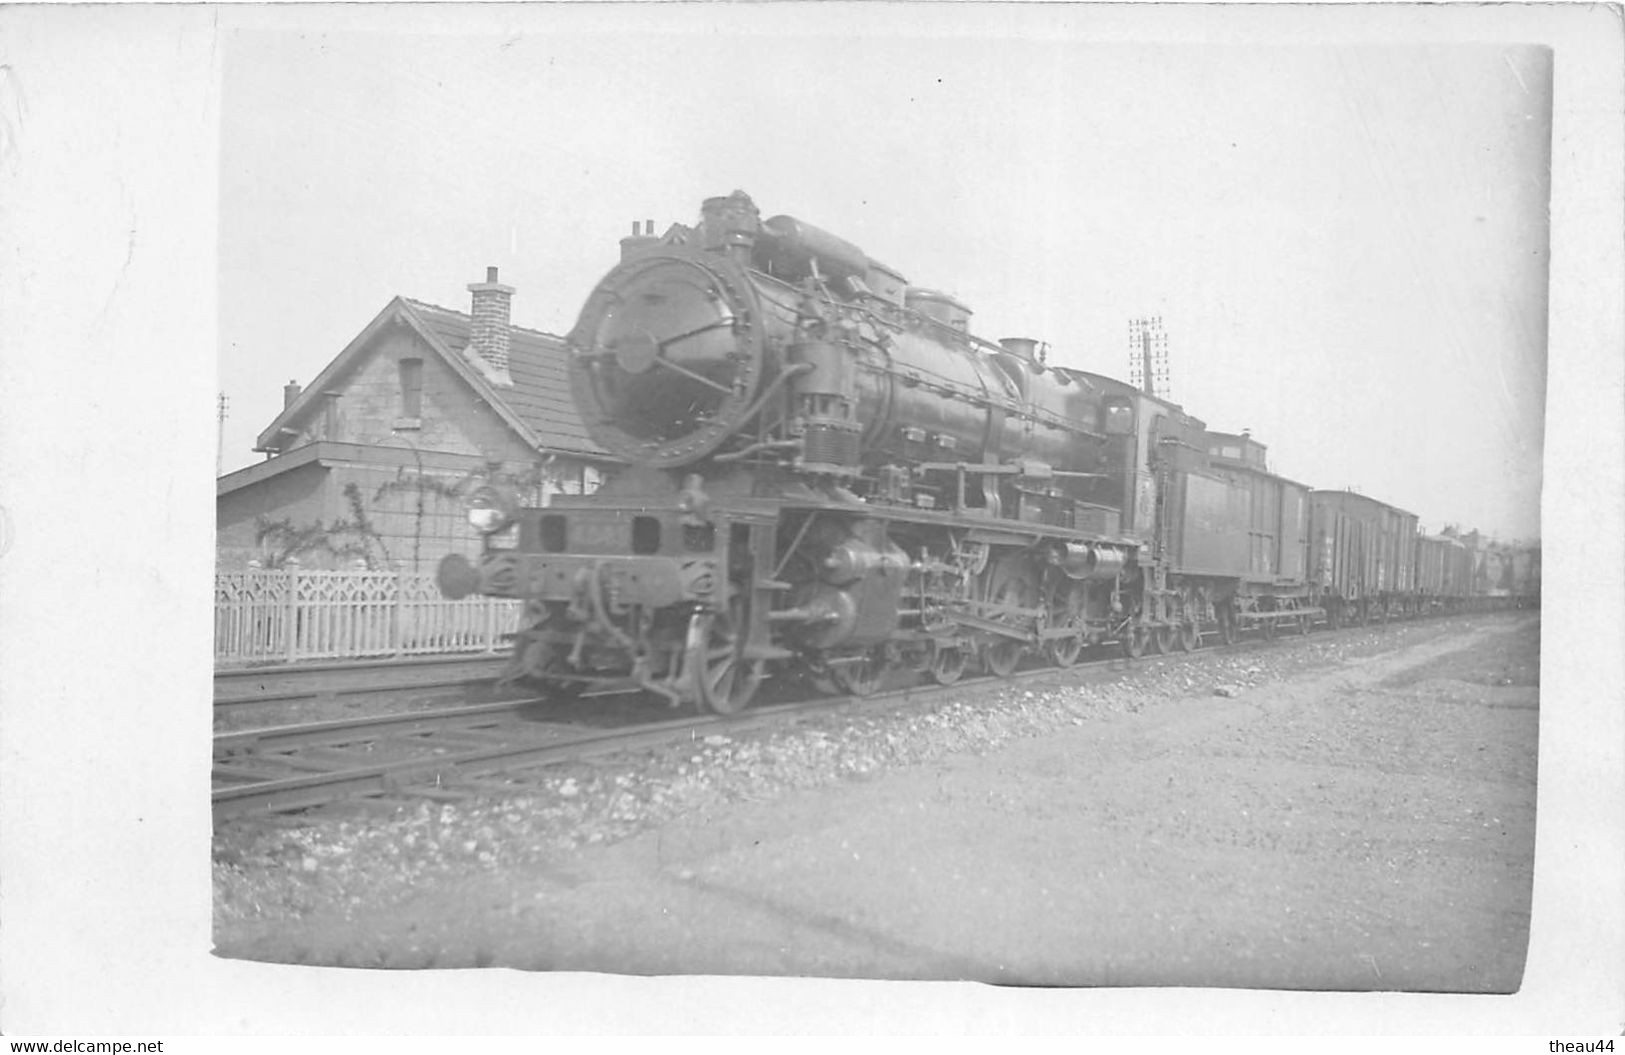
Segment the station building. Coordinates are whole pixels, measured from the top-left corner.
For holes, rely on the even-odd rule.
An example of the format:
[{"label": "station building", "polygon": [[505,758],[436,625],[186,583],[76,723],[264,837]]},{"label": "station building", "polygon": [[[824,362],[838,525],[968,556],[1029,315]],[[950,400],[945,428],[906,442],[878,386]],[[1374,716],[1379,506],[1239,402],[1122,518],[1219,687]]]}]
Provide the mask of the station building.
[{"label": "station building", "polygon": [[476,553],[479,543],[464,519],[461,494],[481,480],[498,477],[516,487],[527,502],[545,502],[550,494],[591,492],[614,460],[588,439],[571,399],[563,338],[511,323],[513,291],[490,268],[484,281],[471,284],[467,312],[395,296],[308,386],[286,385],[283,411],[259,434],[255,447],[267,460],[222,476],[217,480],[217,568],[284,567],[291,558],[298,567],[430,571],[446,552]]}]

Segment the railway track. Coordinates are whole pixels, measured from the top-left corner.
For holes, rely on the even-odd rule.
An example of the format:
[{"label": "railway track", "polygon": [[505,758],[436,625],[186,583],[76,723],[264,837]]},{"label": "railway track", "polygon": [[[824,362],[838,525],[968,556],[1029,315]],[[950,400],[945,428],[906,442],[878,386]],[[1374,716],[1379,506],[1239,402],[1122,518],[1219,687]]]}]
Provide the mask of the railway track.
[{"label": "railway track", "polygon": [[233,669],[214,672],[214,702],[216,709],[348,695],[399,692],[406,690],[458,687],[493,680],[508,662],[507,655],[438,656],[391,660],[301,664],[297,666]]},{"label": "railway track", "polygon": [[409,793],[422,794],[451,783],[479,787],[479,778],[614,752],[656,746],[721,726],[736,731],[771,723],[788,712],[841,705],[849,700],[824,698],[812,701],[769,705],[735,718],[693,715],[607,730],[556,722],[525,720],[523,713],[537,702],[533,700],[399,716],[309,724],[216,738],[212,801],[216,821],[249,814],[303,809],[357,796]]},{"label": "railway track", "polygon": [[1074,686],[1111,675],[1130,662],[1145,667],[1188,661],[1193,654],[1176,653],[1130,661],[1110,654],[1066,668],[1044,666],[1018,671],[1010,679],[984,676],[950,685],[916,684],[862,696],[827,695],[760,704],[739,715],[688,715],[609,728],[556,718],[556,709],[535,698],[417,712],[308,723],[219,734],[214,739],[212,807],[216,821],[257,814],[308,809],[346,799],[371,796],[462,794],[458,789],[513,791],[488,778],[620,751],[638,750],[716,733],[734,734],[782,722],[788,716],[844,708],[872,709],[914,704],[970,689],[1051,678]]},{"label": "railway track", "polygon": [[[761,703],[739,715],[686,715],[649,721],[650,706],[608,706],[611,696],[582,702],[588,706],[560,707],[536,697],[433,710],[306,723],[218,734],[214,739],[212,806],[215,820],[306,809],[357,797],[396,796],[463,796],[483,791],[512,792],[516,785],[491,778],[524,776],[524,771],[604,754],[645,749],[717,733],[735,734],[780,723],[790,716],[844,708],[881,709],[916,704],[970,689],[1048,680],[1073,687],[1104,679],[1130,666],[1146,669],[1192,661],[1209,649],[1125,659],[1114,648],[1067,668],[1036,666],[1004,679],[986,675],[949,685],[913,684],[864,696],[825,696]],[[1227,647],[1234,654],[1269,646],[1262,633]]]}]

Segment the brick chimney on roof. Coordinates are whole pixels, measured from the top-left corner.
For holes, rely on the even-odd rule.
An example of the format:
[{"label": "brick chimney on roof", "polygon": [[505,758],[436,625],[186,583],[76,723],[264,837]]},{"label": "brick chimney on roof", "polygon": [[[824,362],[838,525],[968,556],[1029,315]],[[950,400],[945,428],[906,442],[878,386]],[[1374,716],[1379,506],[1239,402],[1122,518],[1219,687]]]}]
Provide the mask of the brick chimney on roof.
[{"label": "brick chimney on roof", "polygon": [[509,369],[511,337],[510,323],[511,303],[514,288],[498,283],[498,268],[488,266],[484,283],[472,283],[467,287],[472,296],[470,341],[467,350],[471,358],[476,357],[486,368],[488,377],[500,384],[512,384]]}]

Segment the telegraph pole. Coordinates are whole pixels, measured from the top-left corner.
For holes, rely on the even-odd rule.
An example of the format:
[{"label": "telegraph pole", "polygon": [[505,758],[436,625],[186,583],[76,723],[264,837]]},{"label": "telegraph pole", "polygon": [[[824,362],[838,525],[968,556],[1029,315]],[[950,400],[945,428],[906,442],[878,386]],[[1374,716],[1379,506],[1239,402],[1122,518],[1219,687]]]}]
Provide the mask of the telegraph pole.
[{"label": "telegraph pole", "polygon": [[219,392],[217,398],[217,478],[223,473],[223,459],[224,425],[228,415],[229,397],[223,392]]},{"label": "telegraph pole", "polygon": [[1160,316],[1131,319],[1129,323],[1129,381],[1148,395],[1171,400],[1172,390],[1167,337]]}]

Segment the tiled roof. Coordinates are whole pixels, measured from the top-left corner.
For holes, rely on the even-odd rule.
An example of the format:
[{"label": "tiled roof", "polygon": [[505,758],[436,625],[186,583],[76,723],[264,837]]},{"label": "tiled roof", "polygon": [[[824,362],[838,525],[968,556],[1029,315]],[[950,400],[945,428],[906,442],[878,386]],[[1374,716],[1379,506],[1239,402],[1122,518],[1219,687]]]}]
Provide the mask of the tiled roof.
[{"label": "tiled roof", "polygon": [[[512,387],[489,385],[488,394],[501,401],[533,431],[544,447],[576,452],[604,454],[603,450],[588,437],[571,397],[566,347],[562,337],[514,325],[511,329],[509,373],[513,382]],[[401,298],[440,341],[451,351],[460,355],[469,342],[471,320],[469,314],[408,298]]]}]

